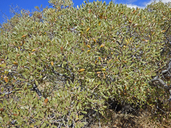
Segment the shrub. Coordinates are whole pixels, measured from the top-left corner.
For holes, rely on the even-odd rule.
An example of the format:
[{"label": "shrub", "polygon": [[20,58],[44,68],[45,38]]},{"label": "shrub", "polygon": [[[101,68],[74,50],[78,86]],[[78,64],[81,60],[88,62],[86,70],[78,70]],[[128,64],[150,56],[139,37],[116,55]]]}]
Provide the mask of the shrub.
[{"label": "shrub", "polygon": [[[164,95],[165,91],[161,90],[156,95],[156,89],[148,83],[153,77],[158,75],[158,70],[168,63],[168,58],[165,54],[161,57],[162,50],[168,51],[169,48],[166,40],[170,35],[170,4],[156,3],[150,5],[145,9],[131,9],[121,4],[115,4],[111,2],[107,5],[99,1],[91,3],[87,3],[78,9],[72,7],[72,2],[68,0],[64,3],[60,1],[51,0],[49,1],[53,6],[53,8],[47,8],[33,12],[31,16],[22,11],[20,16],[15,16],[6,23],[4,23],[0,29],[0,46],[1,66],[0,64],[1,79],[0,83],[2,92],[1,99],[2,99],[0,109],[1,113],[0,120],[2,127],[19,126],[41,127],[54,126],[59,126],[64,127],[68,126],[75,127],[80,127],[87,126],[88,119],[86,118],[89,110],[91,110],[104,116],[107,109],[109,109],[109,100],[116,99],[120,105],[130,104],[134,107],[143,107],[146,103],[153,108],[156,104],[155,99],[158,94]],[[61,9],[61,5],[69,7]],[[149,8],[152,8],[153,12],[149,12]]]}]

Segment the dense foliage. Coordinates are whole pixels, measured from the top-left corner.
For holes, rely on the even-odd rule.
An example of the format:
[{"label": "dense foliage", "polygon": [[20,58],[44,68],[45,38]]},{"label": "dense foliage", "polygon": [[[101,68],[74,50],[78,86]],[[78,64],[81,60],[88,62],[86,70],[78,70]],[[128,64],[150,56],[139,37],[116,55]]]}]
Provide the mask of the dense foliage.
[{"label": "dense foliage", "polygon": [[[140,108],[146,105],[152,109],[156,107],[157,101],[161,100],[165,112],[169,107],[168,103],[169,93],[150,84],[150,80],[159,74],[168,65],[170,54],[171,31],[170,27],[171,23],[171,5],[160,2],[151,4],[144,9],[136,8],[129,8],[125,5],[112,3],[106,4],[99,1],[91,3],[87,3],[78,9],[73,7],[71,0],[62,1],[50,0],[49,3],[53,4],[53,8],[46,8],[42,10],[37,7],[37,11],[33,12],[32,15],[26,10],[21,10],[21,15],[17,14],[6,23],[4,23],[0,29],[0,72],[1,76],[0,83],[1,87],[0,104],[0,125],[4,127],[17,126],[43,127],[52,126],[64,127],[68,126],[75,127],[84,127],[88,126],[89,114],[95,113],[94,117],[100,118],[97,115],[105,116],[105,111],[111,107],[111,102],[116,101],[121,105],[129,104],[134,108]],[[61,9],[61,5],[67,8]],[[160,99],[156,99],[160,93]]]}]

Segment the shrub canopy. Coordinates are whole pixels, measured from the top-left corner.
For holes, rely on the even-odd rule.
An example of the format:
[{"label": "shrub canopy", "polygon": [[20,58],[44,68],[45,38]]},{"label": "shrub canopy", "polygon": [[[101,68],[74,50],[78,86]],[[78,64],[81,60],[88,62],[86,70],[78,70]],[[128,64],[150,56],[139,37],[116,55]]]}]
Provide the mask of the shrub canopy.
[{"label": "shrub canopy", "polygon": [[[144,9],[136,8],[129,8],[125,5],[111,3],[107,4],[99,1],[91,3],[82,4],[78,9],[74,8],[72,1],[68,0],[62,1],[50,0],[49,3],[53,4],[53,8],[49,8],[39,9],[30,15],[26,10],[21,11],[21,15],[17,14],[6,23],[4,23],[0,29],[0,56],[1,60],[0,69],[1,78],[0,83],[2,92],[0,107],[0,124],[5,127],[10,126],[12,121],[15,126],[28,126],[37,127],[51,125],[57,126],[61,125],[62,127],[75,125],[77,127],[86,126],[87,120],[86,121],[87,110],[94,110],[104,116],[105,110],[109,108],[108,99],[116,99],[121,104],[129,103],[141,107],[145,104],[153,106],[156,96],[156,90],[148,83],[154,76],[158,75],[159,69],[163,68],[168,62],[169,55],[168,39],[171,34],[170,23],[171,25],[171,14],[170,3],[166,4],[160,2],[151,4]],[[162,89],[160,91],[161,96],[165,93]],[[61,9],[61,5],[66,8]],[[165,52],[161,55],[164,48]],[[150,100],[146,99],[150,96]]]}]

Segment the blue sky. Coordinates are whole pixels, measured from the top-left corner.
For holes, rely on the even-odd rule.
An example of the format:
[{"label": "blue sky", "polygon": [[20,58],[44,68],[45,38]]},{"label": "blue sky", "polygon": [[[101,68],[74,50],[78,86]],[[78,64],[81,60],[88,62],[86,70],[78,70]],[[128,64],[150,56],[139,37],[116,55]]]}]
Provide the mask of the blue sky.
[{"label": "blue sky", "polygon": [[[47,6],[49,6],[48,0],[2,0],[0,6],[0,23],[3,23],[7,17],[10,18],[12,17],[10,16],[14,16],[10,13],[10,7],[16,8],[16,11],[18,7],[18,10],[23,9],[31,11],[29,12],[35,11],[35,6],[39,6],[40,7],[41,3],[44,9]],[[154,0],[112,0],[114,3],[118,4],[122,3],[123,4],[127,4],[128,7],[139,7],[143,8],[145,7],[153,1]],[[85,0],[73,0],[73,1],[75,8],[77,5],[81,5]],[[163,0],[161,1],[165,3],[167,2],[171,2],[171,0]],[[106,1],[107,5],[111,0],[102,0],[103,2]],[[97,0],[89,0],[89,2],[92,2]]]}]

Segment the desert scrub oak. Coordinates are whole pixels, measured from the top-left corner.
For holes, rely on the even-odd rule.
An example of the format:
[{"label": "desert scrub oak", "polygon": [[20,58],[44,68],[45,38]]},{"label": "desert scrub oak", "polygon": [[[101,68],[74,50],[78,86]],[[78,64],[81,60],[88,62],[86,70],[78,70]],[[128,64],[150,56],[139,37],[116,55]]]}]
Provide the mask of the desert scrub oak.
[{"label": "desert scrub oak", "polygon": [[[141,107],[145,104],[155,107],[156,89],[149,84],[152,77],[157,75],[156,71],[168,62],[168,57],[164,54],[161,58],[161,53],[163,48],[167,49],[166,37],[170,37],[170,30],[168,30],[170,23],[170,5],[161,3],[153,4],[144,9],[136,8],[129,8],[125,5],[111,3],[107,4],[99,1],[91,3],[82,4],[78,9],[73,7],[72,1],[50,0],[49,3],[53,4],[53,8],[46,8],[41,10],[37,7],[37,11],[33,12],[29,15],[24,11],[10,19],[7,23],[4,23],[0,29],[0,52],[1,62],[0,66],[1,78],[0,82],[2,91],[1,95],[0,112],[0,124],[4,127],[16,126],[45,127],[49,126],[74,127],[80,127],[87,126],[87,111],[92,110],[99,113],[103,116],[108,108],[108,99],[116,99],[121,105],[126,103]],[[154,13],[148,11],[149,8],[153,8]],[[164,94],[162,90],[157,93]],[[62,4],[65,8],[61,8]]]}]

